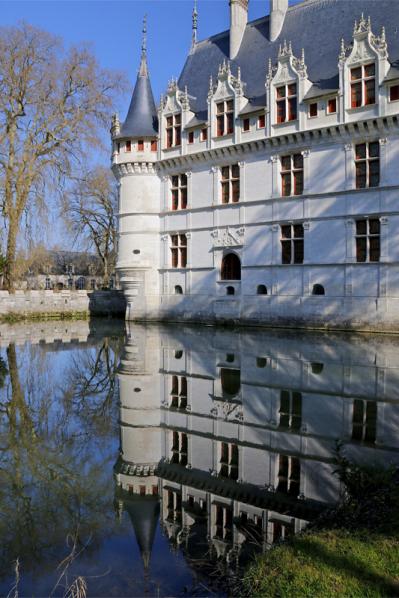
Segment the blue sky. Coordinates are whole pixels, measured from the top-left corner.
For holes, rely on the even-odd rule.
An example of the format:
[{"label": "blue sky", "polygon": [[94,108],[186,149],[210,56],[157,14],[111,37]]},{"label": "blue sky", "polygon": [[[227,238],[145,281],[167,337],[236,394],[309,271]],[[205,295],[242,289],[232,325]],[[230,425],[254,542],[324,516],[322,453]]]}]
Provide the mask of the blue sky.
[{"label": "blue sky", "polygon": [[[12,25],[24,20],[62,37],[67,45],[85,42],[89,43],[102,66],[125,71],[133,87],[136,76],[140,52],[142,20],[144,14],[148,14],[148,50],[151,79],[156,102],[165,90],[169,79],[173,76],[178,76],[182,68],[191,43],[191,17],[193,0],[56,0],[0,0],[0,25]],[[229,9],[228,0],[198,0],[199,23],[198,38],[202,39],[229,28]],[[269,13],[269,0],[249,0],[249,17],[251,21]],[[129,97],[121,98],[120,108],[122,119],[127,111]]]},{"label": "blue sky", "polygon": [[[147,13],[148,43],[148,59],[155,100],[159,101],[160,94],[165,92],[168,80],[180,74],[191,44],[193,0],[0,0],[0,26],[14,25],[23,20],[63,38],[66,46],[84,42],[89,44],[102,67],[124,71],[131,83],[131,91],[120,99],[118,107],[121,120],[125,119],[139,64],[143,15]],[[198,39],[203,39],[229,28],[229,0],[197,0],[199,17],[198,24]],[[43,239],[35,239],[49,246],[56,244],[65,248],[70,248],[70,240],[66,233],[57,206],[52,207],[50,202],[49,225],[40,229]],[[269,0],[249,0],[249,19],[253,20],[269,14]],[[109,158],[105,155],[100,160],[107,165]],[[290,0],[291,5],[300,0]]]}]

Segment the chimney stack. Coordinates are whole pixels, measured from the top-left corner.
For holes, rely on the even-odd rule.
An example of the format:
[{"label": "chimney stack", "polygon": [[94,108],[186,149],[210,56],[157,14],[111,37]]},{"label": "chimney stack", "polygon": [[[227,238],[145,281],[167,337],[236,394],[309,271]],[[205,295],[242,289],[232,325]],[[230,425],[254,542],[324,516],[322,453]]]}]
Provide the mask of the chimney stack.
[{"label": "chimney stack", "polygon": [[234,59],[237,55],[239,51],[245,29],[248,19],[248,0],[230,0],[230,59]]},{"label": "chimney stack", "polygon": [[288,0],[270,0],[269,32],[270,41],[273,41],[277,39],[282,29],[287,9],[288,9]]}]

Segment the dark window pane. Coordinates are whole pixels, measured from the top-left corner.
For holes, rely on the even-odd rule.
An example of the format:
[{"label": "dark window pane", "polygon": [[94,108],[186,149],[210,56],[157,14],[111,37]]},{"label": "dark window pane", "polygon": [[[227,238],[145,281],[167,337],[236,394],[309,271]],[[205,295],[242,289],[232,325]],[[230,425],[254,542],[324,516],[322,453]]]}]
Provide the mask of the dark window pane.
[{"label": "dark window pane", "polygon": [[380,258],[380,240],[379,236],[375,236],[377,237],[370,237],[369,241],[370,251],[370,261],[373,262],[378,262]]},{"label": "dark window pane", "polygon": [[237,202],[239,200],[240,190],[240,184],[238,180],[232,182],[232,200],[233,202]]},{"label": "dark window pane", "polygon": [[291,175],[290,173],[286,173],[281,175],[282,179],[282,196],[290,196],[291,194]]},{"label": "dark window pane", "polygon": [[360,162],[356,163],[356,188],[365,188],[366,186],[366,175],[367,169],[366,162]]},{"label": "dark window pane", "polygon": [[233,113],[229,113],[228,115],[227,113],[227,134],[229,134],[233,132]]},{"label": "dark window pane", "polygon": [[181,264],[180,262],[180,267],[185,268],[187,264],[187,252],[186,248],[181,248],[180,251],[180,258]]},{"label": "dark window pane", "polygon": [[357,220],[356,223],[356,234],[359,235],[363,235],[367,234],[367,221],[365,220]]},{"label": "dark window pane", "polygon": [[355,146],[355,151],[356,159],[365,159],[366,157],[366,145],[365,143],[363,144],[359,144]]},{"label": "dark window pane", "polygon": [[301,171],[297,171],[299,172],[294,172],[294,195],[301,195],[303,192],[303,172]]},{"label": "dark window pane", "polygon": [[303,238],[304,234],[303,224],[298,224],[296,225],[294,225],[294,237],[297,238]]},{"label": "dark window pane", "polygon": [[226,110],[228,111],[232,111],[234,107],[234,104],[233,100],[230,100],[226,102]]},{"label": "dark window pane", "polygon": [[290,264],[291,262],[291,241],[283,241],[281,242],[282,246],[282,263],[285,264]]},{"label": "dark window pane", "polygon": [[277,123],[281,123],[285,122],[286,118],[286,107],[285,100],[281,100],[283,101],[277,101]]},{"label": "dark window pane", "polygon": [[226,167],[222,167],[221,171],[222,175],[222,179],[227,180],[229,179],[229,172],[230,174],[229,168],[227,165]]},{"label": "dark window pane", "polygon": [[296,95],[296,85],[295,83],[293,84],[288,85],[288,96],[291,96]]},{"label": "dark window pane", "polygon": [[294,243],[294,263],[298,264],[299,263],[303,263],[304,253],[304,244],[303,240],[295,240]]},{"label": "dark window pane", "polygon": [[375,65],[373,62],[372,64],[366,65],[364,67],[364,71],[365,77],[375,76]]},{"label": "dark window pane", "polygon": [[291,121],[296,119],[297,117],[297,102],[296,98],[293,98],[288,100],[288,120]]},{"label": "dark window pane", "polygon": [[294,168],[297,169],[303,169],[303,155],[301,154],[295,154],[293,157]]},{"label": "dark window pane", "polygon": [[369,157],[379,157],[380,151],[380,145],[378,141],[377,142],[373,142],[369,143]]},{"label": "dark window pane", "polygon": [[379,234],[380,232],[380,223],[379,219],[370,219],[369,222],[369,233],[372,234]]},{"label": "dark window pane", "polygon": [[356,239],[356,256],[357,262],[365,262],[367,258],[367,241],[366,237],[361,237]]},{"label": "dark window pane", "polygon": [[373,79],[371,80],[365,81],[365,104],[367,105],[376,103],[375,102],[375,80]]},{"label": "dark window pane", "polygon": [[399,100],[399,85],[395,85],[391,87],[390,88],[390,101],[395,101]]},{"label": "dark window pane", "polygon": [[234,165],[230,168],[232,168],[232,177],[235,178],[239,178],[239,167],[238,165]]},{"label": "dark window pane", "polygon": [[281,234],[283,239],[290,239],[291,237],[291,226],[289,225],[285,225],[281,226]]},{"label": "dark window pane", "polygon": [[361,105],[361,95],[362,97],[361,90],[361,83],[351,84],[351,107],[353,108],[360,107]]},{"label": "dark window pane", "polygon": [[229,201],[229,182],[222,182],[222,203],[228,203]]},{"label": "dark window pane", "polygon": [[357,67],[359,68],[355,68],[351,69],[351,80],[355,80],[360,79],[362,74],[361,71],[361,67]]},{"label": "dark window pane", "polygon": [[283,87],[278,87],[276,90],[277,98],[284,98],[285,96],[286,89],[285,86],[281,86]]}]

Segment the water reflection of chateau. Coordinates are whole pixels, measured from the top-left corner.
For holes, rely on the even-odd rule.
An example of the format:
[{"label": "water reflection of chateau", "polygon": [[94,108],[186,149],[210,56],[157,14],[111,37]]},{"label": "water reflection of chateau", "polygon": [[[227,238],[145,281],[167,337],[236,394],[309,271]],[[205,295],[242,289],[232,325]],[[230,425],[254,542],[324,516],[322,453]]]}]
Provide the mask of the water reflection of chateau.
[{"label": "water reflection of chateau", "polygon": [[328,504],[332,504],[339,498],[339,482],[333,474],[334,447],[338,438],[343,442],[346,455],[363,462],[399,463],[399,440],[397,432],[399,423],[399,339],[292,334],[261,331],[236,333],[211,329],[131,326],[120,367],[121,433],[121,454],[115,469],[119,507],[129,512],[144,561],[148,565],[160,507],[161,525],[172,543],[181,547],[187,558],[193,558],[208,551],[215,556],[223,556],[228,564],[255,545],[264,547],[300,530]]}]

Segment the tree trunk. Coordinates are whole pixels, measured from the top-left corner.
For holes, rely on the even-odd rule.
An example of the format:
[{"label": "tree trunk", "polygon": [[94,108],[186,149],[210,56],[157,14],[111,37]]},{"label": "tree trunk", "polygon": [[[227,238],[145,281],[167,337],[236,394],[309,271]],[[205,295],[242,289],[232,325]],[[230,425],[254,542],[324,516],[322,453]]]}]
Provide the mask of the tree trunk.
[{"label": "tree trunk", "polygon": [[105,257],[103,260],[103,269],[104,267],[103,274],[103,286],[104,288],[108,288],[109,286],[109,282],[108,265],[108,261]]},{"label": "tree trunk", "polygon": [[7,243],[6,260],[5,268],[4,273],[4,288],[12,292],[14,291],[15,281],[15,273],[16,251],[16,243],[18,227],[18,221],[15,217],[11,212],[9,220],[9,226]]}]

